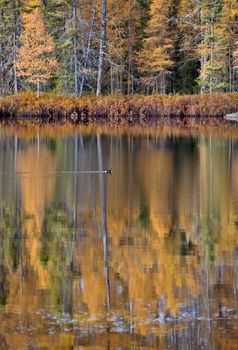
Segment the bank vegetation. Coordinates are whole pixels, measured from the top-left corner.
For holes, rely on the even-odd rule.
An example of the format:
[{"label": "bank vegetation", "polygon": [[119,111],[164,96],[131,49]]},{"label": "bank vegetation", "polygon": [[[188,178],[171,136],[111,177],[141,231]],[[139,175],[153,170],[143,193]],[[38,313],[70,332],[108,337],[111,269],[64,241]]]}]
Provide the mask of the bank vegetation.
[{"label": "bank vegetation", "polygon": [[30,92],[26,92],[11,96],[5,97],[0,100],[0,118],[2,123],[18,123],[25,124],[29,123],[40,124],[87,124],[130,125],[138,125],[145,126],[166,124],[167,125],[181,124],[186,125],[199,124],[218,124],[225,123],[224,117],[226,114],[238,111],[238,93],[191,95],[183,96],[163,95],[159,94],[148,96],[139,95],[129,96],[119,95],[95,97],[96,96],[86,96],[78,98],[46,93],[37,98],[36,93]]}]

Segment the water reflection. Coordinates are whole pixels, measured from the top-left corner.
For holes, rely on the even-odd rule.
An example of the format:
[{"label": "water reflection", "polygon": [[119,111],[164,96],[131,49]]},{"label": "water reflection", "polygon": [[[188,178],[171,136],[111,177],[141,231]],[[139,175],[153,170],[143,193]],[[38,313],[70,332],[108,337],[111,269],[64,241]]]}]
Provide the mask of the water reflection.
[{"label": "water reflection", "polygon": [[[20,132],[15,135],[3,129],[0,134],[0,332],[0,340],[4,349],[51,348],[77,349],[81,348],[140,349],[144,348],[173,349],[238,349],[238,315],[237,311],[238,263],[238,140],[207,136],[187,137],[171,135],[135,136],[127,134],[108,136],[93,131],[90,135],[79,132],[63,136],[51,131],[47,136],[37,132],[24,136]],[[113,167],[113,175],[97,174],[75,174],[81,170],[95,170]],[[72,174],[62,174],[66,171]]]}]

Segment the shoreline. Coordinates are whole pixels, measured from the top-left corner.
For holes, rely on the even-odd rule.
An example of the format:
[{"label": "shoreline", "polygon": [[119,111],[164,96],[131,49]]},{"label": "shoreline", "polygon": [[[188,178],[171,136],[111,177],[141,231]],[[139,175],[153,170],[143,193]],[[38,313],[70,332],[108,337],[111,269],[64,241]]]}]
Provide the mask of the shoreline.
[{"label": "shoreline", "polygon": [[134,127],[156,128],[167,127],[197,128],[202,127],[230,127],[235,128],[238,126],[238,122],[224,119],[226,114],[238,111],[238,93],[224,94],[180,96],[160,95],[145,96],[137,95],[129,97],[120,95],[96,97],[92,96],[86,96],[80,99],[71,97],[52,94],[43,94],[38,100],[33,92],[28,92],[6,97],[0,99],[0,123],[3,125],[30,126],[57,125],[105,126],[112,127],[116,126],[133,128]]}]

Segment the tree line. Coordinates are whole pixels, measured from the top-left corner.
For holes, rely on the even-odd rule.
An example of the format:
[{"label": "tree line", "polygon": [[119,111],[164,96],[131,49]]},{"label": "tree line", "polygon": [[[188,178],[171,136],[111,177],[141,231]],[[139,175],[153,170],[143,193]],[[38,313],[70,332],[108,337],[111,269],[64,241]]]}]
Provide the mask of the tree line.
[{"label": "tree line", "polygon": [[125,94],[141,93],[146,94],[159,93],[190,94],[194,93],[231,92],[236,91],[238,87],[238,0],[127,0],[123,1],[113,0],[0,0],[0,95],[7,95],[30,89],[50,91],[78,96],[85,94],[113,94],[119,92]]}]

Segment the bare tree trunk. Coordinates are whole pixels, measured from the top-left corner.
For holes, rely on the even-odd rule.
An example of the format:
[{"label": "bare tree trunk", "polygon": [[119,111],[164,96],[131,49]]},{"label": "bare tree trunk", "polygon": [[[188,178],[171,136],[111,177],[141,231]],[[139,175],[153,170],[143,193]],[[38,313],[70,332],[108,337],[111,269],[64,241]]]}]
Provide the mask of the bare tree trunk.
[{"label": "bare tree trunk", "polygon": [[[94,22],[95,22],[96,10],[96,2],[95,0],[94,4],[92,17],[89,34],[88,38],[88,42],[87,46],[85,59],[83,67],[85,70],[87,67],[88,61],[92,38]],[[82,96],[84,83],[85,77],[84,70],[82,73],[82,77],[80,87],[79,95],[80,97]]]},{"label": "bare tree trunk", "polygon": [[232,55],[231,50],[231,46],[229,43],[229,54],[228,58],[229,62],[229,92],[232,92]]},{"label": "bare tree trunk", "polygon": [[[213,75],[214,59],[214,51],[213,44],[211,44],[211,53],[210,57],[211,67],[212,73],[210,77],[210,82],[209,93],[211,94],[213,91]],[[212,28],[212,32],[213,34],[213,30]]]},{"label": "bare tree trunk", "polygon": [[13,66],[14,70],[14,93],[17,94],[18,92],[17,76],[16,61],[17,52],[15,51],[17,51],[16,48],[16,34],[14,34],[14,68]]},{"label": "bare tree trunk", "polygon": [[[203,82],[202,83],[204,73],[204,68],[207,62],[208,56],[207,58],[207,53],[202,53],[200,59],[200,67],[201,65],[200,73],[200,77],[202,84],[201,83],[200,89],[200,93],[203,94],[206,92],[206,89]],[[203,43],[204,43],[205,37],[205,33],[202,31],[204,30],[203,28],[205,25],[206,21],[203,16],[202,13],[202,6],[201,1],[198,1],[198,11],[200,14],[200,18],[199,25],[201,32],[200,31],[201,39],[200,44]]]},{"label": "bare tree trunk", "polygon": [[123,75],[121,67],[120,68],[120,92],[123,93]]},{"label": "bare tree trunk", "polygon": [[73,0],[72,5],[73,18],[74,28],[75,33],[74,36],[73,40],[74,52],[73,56],[74,62],[74,86],[75,90],[74,92],[75,96],[78,96],[78,71],[77,54],[77,39],[76,35],[77,31],[77,5],[75,0]]},{"label": "bare tree trunk", "polygon": [[102,14],[101,33],[100,47],[99,54],[98,72],[97,87],[97,93],[96,91],[97,96],[100,96],[102,92],[102,80],[104,68],[104,58],[106,49],[107,37],[107,2],[106,0],[102,0]]},{"label": "bare tree trunk", "polygon": [[41,97],[40,96],[40,83],[38,79],[37,84],[37,98]]},{"label": "bare tree trunk", "polygon": [[13,37],[14,43],[14,60],[13,65],[14,83],[14,93],[17,94],[18,92],[18,88],[17,71],[16,65],[17,55],[17,48],[18,50],[17,43],[18,32],[19,10],[19,5],[18,1],[14,1],[14,24],[15,28],[14,33],[14,39]]},{"label": "bare tree trunk", "polygon": [[113,67],[112,62],[110,66],[110,71],[111,85],[111,94],[115,93],[114,92],[114,88],[112,87],[114,87],[113,74]]},{"label": "bare tree trunk", "polygon": [[131,10],[129,15],[128,32],[128,68],[127,87],[127,93],[128,95],[132,94],[133,96],[133,71],[132,69],[133,65],[132,60],[133,52],[132,48],[133,46],[132,31],[133,33],[132,25]]}]

